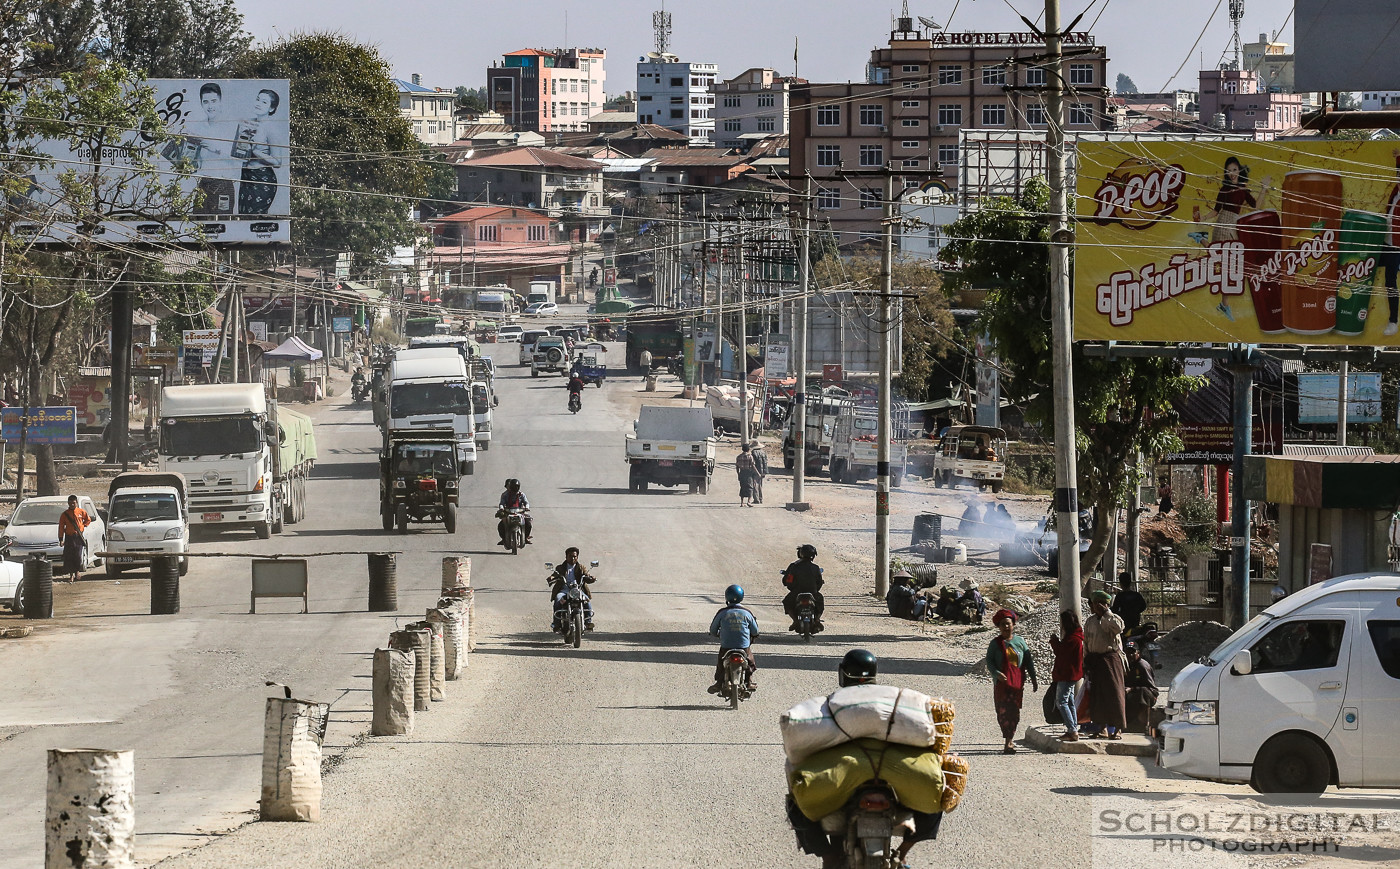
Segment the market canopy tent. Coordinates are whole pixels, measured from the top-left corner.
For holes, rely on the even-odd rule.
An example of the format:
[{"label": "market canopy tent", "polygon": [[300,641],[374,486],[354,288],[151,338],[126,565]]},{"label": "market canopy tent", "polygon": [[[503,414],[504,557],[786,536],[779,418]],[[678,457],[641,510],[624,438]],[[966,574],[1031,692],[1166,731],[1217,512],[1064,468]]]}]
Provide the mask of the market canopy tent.
[{"label": "market canopy tent", "polygon": [[277,360],[310,362],[322,359],[324,354],[319,350],[308,345],[293,335],[275,349],[265,352],[263,358],[267,360]]}]

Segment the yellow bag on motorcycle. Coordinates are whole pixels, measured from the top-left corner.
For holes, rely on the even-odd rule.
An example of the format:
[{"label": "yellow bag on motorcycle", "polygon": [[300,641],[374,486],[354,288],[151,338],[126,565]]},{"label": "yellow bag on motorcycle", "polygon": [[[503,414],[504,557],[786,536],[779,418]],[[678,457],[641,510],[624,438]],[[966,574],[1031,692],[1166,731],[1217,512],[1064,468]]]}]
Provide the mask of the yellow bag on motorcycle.
[{"label": "yellow bag on motorcycle", "polygon": [[860,786],[878,777],[890,785],[902,805],[917,812],[934,813],[941,811],[943,792],[942,758],[929,749],[889,743],[876,739],[861,739],[818,752],[790,768],[788,779],[789,787],[795,802],[806,817],[814,821],[842,808]]}]

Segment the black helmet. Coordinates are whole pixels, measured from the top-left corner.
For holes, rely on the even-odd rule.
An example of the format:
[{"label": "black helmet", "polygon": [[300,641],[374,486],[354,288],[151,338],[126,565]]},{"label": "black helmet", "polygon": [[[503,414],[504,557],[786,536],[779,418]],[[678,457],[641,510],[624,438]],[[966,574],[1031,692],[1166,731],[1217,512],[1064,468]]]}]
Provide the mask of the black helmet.
[{"label": "black helmet", "polygon": [[514,478],[508,478],[505,482],[505,488],[509,491],[518,491],[520,487],[520,483],[518,479]]},{"label": "black helmet", "polygon": [[812,544],[803,544],[797,548],[797,554],[799,558],[806,559],[814,559],[817,555],[817,550]]},{"label": "black helmet", "polygon": [[869,651],[864,649],[853,649],[844,656],[838,668],[838,683],[840,687],[873,682],[877,674],[877,657]]}]

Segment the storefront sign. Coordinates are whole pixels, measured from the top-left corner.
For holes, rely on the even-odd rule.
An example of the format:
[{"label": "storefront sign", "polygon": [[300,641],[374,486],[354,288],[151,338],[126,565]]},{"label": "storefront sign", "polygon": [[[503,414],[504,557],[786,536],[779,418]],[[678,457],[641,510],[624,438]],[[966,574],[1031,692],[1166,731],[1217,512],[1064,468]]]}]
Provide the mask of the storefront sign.
[{"label": "storefront sign", "polygon": [[[1044,39],[1040,34],[1028,32],[953,32],[934,31],[930,34],[929,41],[935,47],[962,46],[995,46],[1044,45]],[[1067,32],[1062,35],[1062,44],[1066,46],[1091,46],[1095,44],[1094,36],[1087,32]]]},{"label": "storefront sign", "polygon": [[[74,406],[38,407],[29,409],[25,434],[28,445],[51,444],[75,444],[76,438],[77,412]],[[23,408],[13,407],[0,410],[0,438],[10,444],[18,444],[21,438],[21,425]]]}]

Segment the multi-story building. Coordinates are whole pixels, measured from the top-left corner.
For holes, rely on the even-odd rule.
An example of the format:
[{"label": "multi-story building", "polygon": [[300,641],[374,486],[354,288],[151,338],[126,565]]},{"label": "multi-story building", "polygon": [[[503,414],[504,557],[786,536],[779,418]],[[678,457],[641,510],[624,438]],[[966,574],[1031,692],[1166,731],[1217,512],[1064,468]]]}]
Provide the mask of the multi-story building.
[{"label": "multi-story building", "polygon": [[458,186],[458,198],[466,202],[513,206],[543,211],[552,217],[562,217],[570,233],[582,240],[591,240],[601,228],[601,220],[607,213],[603,193],[603,164],[590,160],[538,147],[522,147],[458,160],[455,164]]},{"label": "multi-story building", "polygon": [[[831,223],[840,244],[849,244],[878,233],[884,179],[876,177],[842,177],[842,173],[874,173],[887,166],[902,173],[896,187],[918,187],[933,176],[956,177],[960,163],[959,130],[966,129],[1046,131],[1048,122],[1044,102],[1045,70],[1035,62],[1044,55],[1045,45],[1032,33],[957,33],[916,30],[909,19],[901,18],[886,48],[872,50],[865,83],[794,84],[791,90],[791,174],[795,179],[810,172],[815,180],[816,207]],[[1113,128],[1106,111],[1106,51],[1089,33],[1067,33],[1064,43],[1076,53],[1064,63],[1066,133]]]},{"label": "multi-story building", "polygon": [[586,132],[588,118],[600,111],[606,100],[604,62],[607,51],[597,48],[570,48],[553,50],[525,49],[504,54],[502,63],[487,69],[487,92],[490,109],[504,116],[512,127],[536,132]]},{"label": "multi-story building", "polygon": [[713,142],[715,126],[713,114],[715,100],[711,90],[718,76],[717,64],[683,62],[676,55],[652,53],[637,64],[637,114],[639,123],[659,125],[686,135],[693,146],[707,146]]},{"label": "multi-story building", "polygon": [[1365,111],[1395,110],[1400,107],[1400,91],[1370,91],[1361,93],[1360,108]]},{"label": "multi-story building", "polygon": [[1200,121],[1204,125],[1228,131],[1253,133],[1256,139],[1273,139],[1279,133],[1299,126],[1303,109],[1302,95],[1272,91],[1264,87],[1255,72],[1248,70],[1217,69],[1200,71]]},{"label": "multi-story building", "polygon": [[1294,92],[1294,54],[1288,51],[1288,44],[1270,40],[1267,34],[1261,33],[1257,42],[1243,44],[1241,48],[1243,69],[1256,73],[1261,90],[1273,92],[1290,93]]},{"label": "multi-story building", "polygon": [[432,145],[451,144],[457,137],[455,107],[456,97],[454,92],[446,89],[423,86],[419,74],[411,74],[411,81],[393,79],[398,91],[401,114],[410,121],[415,137],[425,144]]},{"label": "multi-story building", "polygon": [[746,142],[740,138],[743,134],[787,135],[789,119],[789,89],[794,80],[778,75],[772,68],[752,68],[734,78],[719,82],[712,86],[714,102],[713,110],[716,146],[723,148],[742,148]]},{"label": "multi-story building", "polygon": [[558,223],[545,214],[511,206],[473,206],[451,214],[435,218],[429,222],[437,245],[457,244],[462,246],[491,245],[538,245],[549,244],[558,240]]}]

